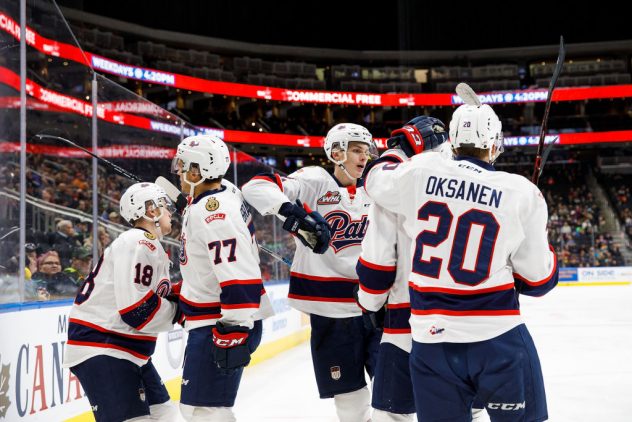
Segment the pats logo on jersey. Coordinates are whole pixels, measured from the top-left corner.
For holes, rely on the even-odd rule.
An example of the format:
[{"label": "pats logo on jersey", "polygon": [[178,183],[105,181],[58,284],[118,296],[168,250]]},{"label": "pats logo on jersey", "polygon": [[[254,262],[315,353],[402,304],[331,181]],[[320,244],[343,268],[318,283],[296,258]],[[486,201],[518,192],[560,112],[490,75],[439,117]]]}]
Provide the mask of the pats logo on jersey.
[{"label": "pats logo on jersey", "polygon": [[162,298],[164,298],[168,296],[171,291],[171,284],[170,280],[166,279],[161,279],[158,285],[155,290],[156,294]]},{"label": "pats logo on jersey", "polygon": [[318,197],[317,204],[320,205],[331,205],[340,203],[341,199],[341,195],[340,195],[339,191],[328,191],[328,192],[319,198]]},{"label": "pats logo on jersey", "polygon": [[325,214],[325,218],[331,229],[331,239],[330,244],[335,253],[350,246],[360,245],[366,233],[368,226],[368,222],[367,215],[363,215],[359,220],[353,220],[351,216],[345,211],[338,210]]},{"label": "pats logo on jersey", "polygon": [[180,241],[180,245],[179,258],[180,265],[186,265],[188,261],[188,258],[186,252],[186,238],[184,233],[181,233]]}]

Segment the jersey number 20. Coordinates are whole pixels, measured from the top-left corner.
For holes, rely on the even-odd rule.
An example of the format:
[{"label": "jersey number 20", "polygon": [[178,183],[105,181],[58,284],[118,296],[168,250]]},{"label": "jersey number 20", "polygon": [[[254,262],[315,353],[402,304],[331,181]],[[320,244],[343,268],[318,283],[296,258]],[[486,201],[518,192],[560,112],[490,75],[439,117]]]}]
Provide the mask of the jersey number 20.
[{"label": "jersey number 20", "polygon": [[[476,285],[484,281],[489,277],[491,264],[494,248],[499,231],[500,225],[492,213],[476,209],[471,209],[458,217],[448,265],[448,271],[456,283],[470,285]],[[428,220],[431,216],[438,217],[437,229],[434,231],[424,230],[417,236],[412,268],[415,273],[432,278],[438,278],[441,270],[442,258],[432,257],[428,260],[422,259],[424,246],[436,247],[442,244],[448,237],[453,223],[454,217],[447,204],[441,202],[429,201],[418,210],[418,220]],[[480,226],[482,231],[473,270],[463,268],[467,247],[470,240],[470,234],[473,226]]]}]

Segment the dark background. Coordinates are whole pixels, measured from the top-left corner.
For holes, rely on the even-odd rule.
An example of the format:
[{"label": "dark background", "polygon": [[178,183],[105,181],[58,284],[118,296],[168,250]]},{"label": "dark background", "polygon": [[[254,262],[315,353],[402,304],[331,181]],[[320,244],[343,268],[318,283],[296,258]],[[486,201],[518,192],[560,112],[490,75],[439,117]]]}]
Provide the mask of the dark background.
[{"label": "dark background", "polygon": [[559,1],[538,2],[518,0],[499,3],[475,1],[463,2],[444,0],[423,1],[403,0],[375,2],[344,1],[269,1],[157,0],[57,0],[60,5],[153,28],[256,43],[361,50],[463,50],[559,44],[559,35],[564,35],[567,43],[578,43],[632,39],[632,19],[625,2],[600,2]]}]

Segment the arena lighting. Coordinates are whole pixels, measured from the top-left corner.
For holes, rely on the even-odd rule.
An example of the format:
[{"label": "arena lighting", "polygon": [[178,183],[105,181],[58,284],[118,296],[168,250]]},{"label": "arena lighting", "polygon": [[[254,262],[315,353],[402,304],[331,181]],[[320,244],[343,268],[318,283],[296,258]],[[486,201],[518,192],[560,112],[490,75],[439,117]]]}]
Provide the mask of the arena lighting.
[{"label": "arena lighting", "polygon": [[[416,106],[449,106],[462,104],[461,98],[452,94],[390,94],[355,92],[298,90],[207,80],[179,74],[125,64],[102,56],[83,51],[78,47],[46,38],[27,27],[27,44],[47,55],[74,61],[86,66],[91,66],[96,70],[106,73],[153,84],[158,84],[191,91],[239,97],[291,102],[369,106],[409,107]],[[574,101],[594,99],[623,98],[632,97],[632,84],[611,86],[574,88],[557,88],[553,95],[553,101]],[[546,102],[547,89],[535,90],[518,90],[503,92],[479,93],[483,103],[500,104]],[[0,11],[0,28],[19,40],[19,25],[9,16]]]},{"label": "arena lighting", "polygon": [[[117,107],[110,102],[99,104],[97,112],[99,119],[114,124],[156,132],[167,133],[177,136],[189,136],[197,134],[209,134],[217,136],[231,143],[257,144],[309,148],[322,148],[324,136],[313,136],[267,133],[218,129],[199,126],[181,126],[123,112],[114,111]],[[61,112],[68,112],[86,117],[92,117],[92,104],[42,87],[34,81],[27,79],[27,92],[33,100],[29,100],[28,105],[34,105],[39,110]],[[558,144],[567,145],[607,143],[632,142],[632,130],[616,131],[576,133],[569,133],[547,136],[547,143],[552,141],[554,137],[559,137]],[[0,83],[19,91],[19,76],[14,72],[0,65]],[[519,146],[530,146],[537,145],[538,136],[523,136],[513,137],[509,136],[504,139],[506,147]],[[8,99],[0,101],[0,108],[12,108],[19,107],[19,103],[13,96]],[[374,138],[378,148],[386,149],[386,138]],[[153,111],[151,107],[145,108],[139,107],[135,109],[146,112]],[[119,108],[129,108],[127,104]]]}]

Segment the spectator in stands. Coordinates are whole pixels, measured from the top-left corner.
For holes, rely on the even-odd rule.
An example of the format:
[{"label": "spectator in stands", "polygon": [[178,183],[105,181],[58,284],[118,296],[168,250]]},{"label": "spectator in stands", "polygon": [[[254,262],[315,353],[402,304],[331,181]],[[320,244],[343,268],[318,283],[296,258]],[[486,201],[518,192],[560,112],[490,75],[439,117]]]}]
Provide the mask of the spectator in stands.
[{"label": "spectator in stands", "polygon": [[26,259],[25,278],[29,281],[31,278],[33,273],[37,272],[37,248],[35,244],[31,243],[26,243],[25,246]]},{"label": "spectator in stands", "polygon": [[120,216],[116,211],[113,211],[109,213],[108,218],[110,222],[117,224],[123,224],[123,222]]},{"label": "spectator in stands", "polygon": [[51,187],[47,187],[42,190],[41,196],[42,200],[43,200],[50,203],[54,203],[54,192],[52,188]]},{"label": "spectator in stands", "polygon": [[89,236],[91,232],[91,222],[86,220],[80,220],[75,223],[74,228],[75,226],[76,237],[82,245]]},{"label": "spectator in stands", "polygon": [[69,265],[72,255],[72,251],[81,245],[79,241],[76,237],[76,233],[74,229],[73,224],[70,220],[60,220],[56,226],[56,232],[51,235],[49,242],[51,248],[58,252],[61,260],[61,264],[65,267]]},{"label": "spectator in stands", "polygon": [[71,265],[63,270],[63,271],[73,282],[78,288],[88,275],[90,272],[92,264],[92,251],[85,247],[79,247],[74,250]]},{"label": "spectator in stands", "polygon": [[67,274],[63,273],[59,255],[56,251],[52,250],[41,255],[38,259],[38,271],[32,275],[31,281],[35,289],[40,293],[44,288],[49,294],[64,297],[75,296],[77,287]]},{"label": "spectator in stands", "polygon": [[[111,242],[111,236],[104,227],[99,227],[97,230],[98,252],[98,256],[102,255],[105,249]],[[84,246],[92,250],[92,234],[84,241]]]}]

